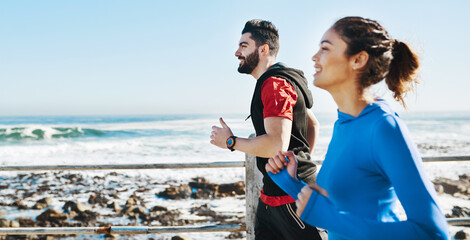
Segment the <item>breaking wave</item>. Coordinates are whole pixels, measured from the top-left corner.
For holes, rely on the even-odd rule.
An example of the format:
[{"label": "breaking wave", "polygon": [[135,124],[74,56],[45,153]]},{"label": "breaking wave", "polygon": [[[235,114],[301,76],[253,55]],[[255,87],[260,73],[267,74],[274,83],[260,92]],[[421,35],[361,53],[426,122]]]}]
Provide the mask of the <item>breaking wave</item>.
[{"label": "breaking wave", "polygon": [[77,127],[50,127],[43,126],[39,127],[22,127],[0,128],[0,142],[19,142],[27,140],[34,140],[57,139],[73,138],[90,137],[100,137],[108,135],[114,135],[113,131],[106,131],[94,129]]}]

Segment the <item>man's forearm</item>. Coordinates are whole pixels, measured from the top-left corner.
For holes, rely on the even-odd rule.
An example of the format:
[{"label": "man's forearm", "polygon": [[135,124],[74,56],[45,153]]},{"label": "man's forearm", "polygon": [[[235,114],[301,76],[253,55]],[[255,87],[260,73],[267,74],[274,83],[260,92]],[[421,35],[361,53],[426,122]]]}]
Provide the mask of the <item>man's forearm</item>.
[{"label": "man's forearm", "polygon": [[253,138],[237,138],[236,140],[237,142],[233,149],[249,154],[260,157],[269,158],[274,156],[280,151],[287,151],[288,147],[288,144],[283,144],[283,142],[289,142],[287,141],[283,141],[278,137],[272,136],[268,134],[266,134]]},{"label": "man's forearm", "polygon": [[307,140],[309,144],[310,148],[310,155],[312,155],[315,147],[316,142],[319,136],[319,126],[314,126],[316,127],[309,128],[307,134]]},{"label": "man's forearm", "polygon": [[[292,124],[291,120],[283,117],[270,117],[264,119],[265,134],[250,139],[237,137],[233,149],[247,153],[255,156],[269,158],[277,155],[279,151],[286,151],[289,147]],[[221,125],[225,125],[223,129],[217,127],[213,127],[214,132],[212,137],[214,144],[220,147],[225,147],[225,142],[229,135],[228,134],[232,134],[231,130],[221,121]],[[222,132],[222,130],[226,129],[225,134],[221,135],[216,133]]]},{"label": "man's forearm", "polygon": [[318,139],[319,135],[320,124],[311,110],[308,110],[307,112],[308,116],[308,120],[307,137],[307,142],[309,143],[310,149],[310,154],[311,156],[314,150],[315,146],[315,145]]}]

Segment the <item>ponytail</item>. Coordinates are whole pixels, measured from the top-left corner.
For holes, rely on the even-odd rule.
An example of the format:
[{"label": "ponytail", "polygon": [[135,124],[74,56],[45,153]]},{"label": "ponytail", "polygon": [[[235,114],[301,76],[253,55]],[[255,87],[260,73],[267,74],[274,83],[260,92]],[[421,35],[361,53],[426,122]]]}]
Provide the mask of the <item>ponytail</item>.
[{"label": "ponytail", "polygon": [[417,56],[409,47],[406,43],[394,39],[392,52],[393,58],[390,65],[390,69],[387,75],[385,80],[388,87],[393,93],[394,99],[398,101],[406,108],[406,104],[404,98],[407,92],[414,90],[415,84],[420,82],[417,79],[417,70],[419,67],[419,62]]}]

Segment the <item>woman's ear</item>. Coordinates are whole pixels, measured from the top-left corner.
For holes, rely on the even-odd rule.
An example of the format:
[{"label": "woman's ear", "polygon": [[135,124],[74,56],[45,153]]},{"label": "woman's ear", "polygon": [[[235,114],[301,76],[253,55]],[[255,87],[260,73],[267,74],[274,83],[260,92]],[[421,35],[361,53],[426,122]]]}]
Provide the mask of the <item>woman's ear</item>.
[{"label": "woman's ear", "polygon": [[361,69],[366,66],[367,63],[369,58],[369,54],[365,51],[361,51],[352,57],[352,62],[351,60],[352,68],[353,70],[357,70]]}]

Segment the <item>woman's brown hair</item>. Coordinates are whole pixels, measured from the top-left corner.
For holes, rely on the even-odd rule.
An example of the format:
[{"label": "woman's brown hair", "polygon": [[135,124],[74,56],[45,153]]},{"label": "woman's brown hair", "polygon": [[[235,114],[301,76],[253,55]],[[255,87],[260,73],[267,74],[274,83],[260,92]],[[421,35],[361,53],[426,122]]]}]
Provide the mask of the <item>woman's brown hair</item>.
[{"label": "woman's brown hair", "polygon": [[414,89],[414,84],[418,82],[416,73],[419,66],[418,56],[412,51],[406,43],[391,38],[386,30],[376,21],[359,17],[346,17],[337,21],[332,27],[348,45],[346,55],[350,57],[362,51],[368,52],[369,58],[367,64],[361,71],[358,78],[359,90],[361,94],[364,89],[385,79],[387,86],[393,93],[395,100],[400,101],[405,108],[406,106],[404,99],[405,94]]}]

